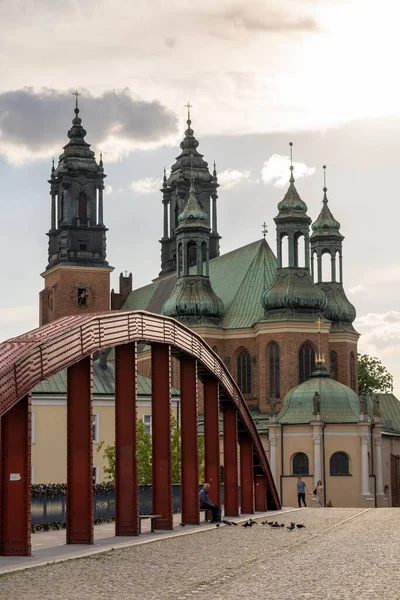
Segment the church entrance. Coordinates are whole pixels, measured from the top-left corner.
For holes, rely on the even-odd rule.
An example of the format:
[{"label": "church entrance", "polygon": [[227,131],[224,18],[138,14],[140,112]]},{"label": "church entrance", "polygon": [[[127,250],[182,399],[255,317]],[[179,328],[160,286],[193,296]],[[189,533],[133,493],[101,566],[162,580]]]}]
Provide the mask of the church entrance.
[{"label": "church entrance", "polygon": [[400,507],[400,456],[396,456],[392,454],[391,457],[391,489],[392,503],[392,507]]}]

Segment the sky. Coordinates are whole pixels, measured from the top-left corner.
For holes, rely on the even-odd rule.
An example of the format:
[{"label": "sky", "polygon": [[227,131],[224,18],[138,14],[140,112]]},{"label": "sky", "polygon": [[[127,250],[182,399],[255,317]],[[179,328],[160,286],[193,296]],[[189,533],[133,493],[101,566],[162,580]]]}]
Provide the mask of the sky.
[{"label": "sky", "polygon": [[219,225],[222,254],[260,238],[264,220],[268,228],[267,241],[275,252],[274,215],[287,187],[289,144],[292,140],[296,185],[314,221],[321,207],[323,182],[322,165],[326,164],[329,205],[344,234],[344,281],[346,293],[357,310],[356,330],[361,333],[359,350],[380,358],[395,378],[395,391],[400,395],[400,263],[397,242],[400,232],[399,193],[396,174],[400,157],[400,86],[398,74],[400,4],[393,0],[293,0],[286,2],[271,0],[204,0],[200,3],[172,0],[120,0],[117,6],[110,0],[64,0],[63,4],[47,0],[0,0],[0,159],[1,253],[0,342],[38,326],[38,295],[44,284],[40,276],[47,264],[47,232],[50,226],[49,177],[52,157],[61,153],[73,115],[75,88],[80,92],[80,115],[88,132],[86,138],[97,155],[102,149],[107,173],[104,218],[109,228],[107,246],[115,289],[120,271],[132,271],[135,288],[150,282],[159,273],[162,208],[159,187],[164,166],[169,169],[178,153],[186,122],[185,104],[192,103],[192,125],[207,163],[216,160],[219,177]]}]

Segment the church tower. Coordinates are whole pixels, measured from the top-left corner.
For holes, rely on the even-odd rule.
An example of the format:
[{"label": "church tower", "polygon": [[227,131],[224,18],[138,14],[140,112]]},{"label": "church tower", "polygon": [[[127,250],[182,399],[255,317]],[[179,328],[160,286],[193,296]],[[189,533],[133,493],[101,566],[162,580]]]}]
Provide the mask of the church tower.
[{"label": "church tower", "polygon": [[166,179],[165,172],[162,190],[163,200],[163,236],[161,240],[161,267],[160,276],[176,271],[177,267],[176,250],[176,235],[175,231],[178,226],[178,218],[188,201],[192,168],[195,182],[197,199],[206,216],[206,226],[210,228],[209,243],[209,259],[219,256],[219,243],[220,237],[217,227],[217,193],[218,185],[215,164],[213,174],[209,173],[208,164],[197,150],[199,143],[194,136],[194,132],[191,126],[190,106],[188,102],[188,110],[187,129],[183,140],[180,145],[181,152],[171,170],[170,176]]},{"label": "church tower", "polygon": [[68,134],[69,142],[65,145],[56,169],[53,162],[50,179],[51,213],[51,226],[47,235],[49,239],[48,264],[42,275],[46,286],[40,294],[40,326],[63,316],[108,310],[110,301],[110,274],[113,269],[106,260],[106,228],[103,221],[103,208],[104,172],[102,159],[97,163],[94,153],[85,139],[86,133],[79,116],[78,97],[76,92],[75,116]]},{"label": "church tower", "polygon": [[[293,166],[291,163],[289,187],[283,199],[278,205],[278,214],[275,218],[277,239],[277,273],[275,281],[270,288],[265,291],[262,301],[268,319],[313,319],[320,316],[327,303],[324,293],[313,284],[310,272],[310,259],[309,228],[311,220],[307,213],[307,205],[301,198],[294,184]],[[287,251],[286,256],[283,252],[285,244]],[[290,146],[292,154],[292,144]]]},{"label": "church tower", "polygon": [[190,326],[201,325],[218,325],[222,317],[224,308],[222,300],[213,291],[209,276],[209,259],[210,229],[207,224],[207,214],[201,207],[196,197],[194,174],[191,179],[191,183],[188,202],[178,218],[178,226],[176,230],[177,258],[177,281],[170,297],[164,304],[162,314],[173,317]]}]

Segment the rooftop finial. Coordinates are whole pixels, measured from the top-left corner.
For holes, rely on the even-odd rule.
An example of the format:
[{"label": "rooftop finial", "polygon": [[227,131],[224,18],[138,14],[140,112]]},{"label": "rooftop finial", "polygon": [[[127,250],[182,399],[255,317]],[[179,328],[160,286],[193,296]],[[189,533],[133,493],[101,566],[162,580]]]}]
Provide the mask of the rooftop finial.
[{"label": "rooftop finial", "polygon": [[326,165],[323,165],[323,169],[324,185],[323,190],[324,194],[323,203],[325,203],[325,205],[328,201],[326,193],[327,192],[326,179]]},{"label": "rooftop finial", "polygon": [[191,115],[190,110],[193,106],[193,104],[192,106],[188,100],[187,106],[186,104],[185,106],[187,109],[188,114],[187,123],[190,124],[191,122]]},{"label": "rooftop finial", "polygon": [[54,156],[52,159],[52,170],[51,168],[52,175],[54,173],[55,169]]},{"label": "rooftop finial", "polygon": [[99,163],[102,168],[103,165],[103,154],[101,150],[100,153],[100,163]]},{"label": "rooftop finial", "polygon": [[75,112],[79,112],[78,101],[78,97],[81,95],[77,90],[71,94],[76,97],[76,103]]},{"label": "rooftop finial", "polygon": [[268,233],[267,226],[266,222],[264,220],[264,223],[262,225],[262,230],[263,238],[266,239],[266,234]]},{"label": "rooftop finial", "polygon": [[163,187],[166,188],[167,186],[167,182],[166,169],[164,165],[163,176]]},{"label": "rooftop finial", "polygon": [[293,143],[291,142],[289,142],[290,150],[290,169],[291,173],[289,182],[292,183],[295,181],[293,175],[293,168],[294,170],[293,163]]}]

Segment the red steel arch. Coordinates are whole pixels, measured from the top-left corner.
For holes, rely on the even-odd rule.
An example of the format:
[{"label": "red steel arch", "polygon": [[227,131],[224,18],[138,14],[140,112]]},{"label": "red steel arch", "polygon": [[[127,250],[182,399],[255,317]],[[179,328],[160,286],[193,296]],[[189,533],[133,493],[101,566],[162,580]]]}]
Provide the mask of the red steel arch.
[{"label": "red steel arch", "polygon": [[[24,472],[28,481],[30,473],[30,392],[35,385],[62,369],[68,368],[68,426],[69,452],[68,456],[67,543],[93,543],[91,475],[91,354],[97,350],[116,346],[116,450],[117,454],[116,495],[121,498],[116,504],[117,535],[138,535],[135,442],[132,423],[136,423],[136,377],[137,343],[144,342],[152,346],[153,419],[153,453],[153,512],[162,515],[156,522],[156,528],[172,528],[172,512],[169,508],[170,475],[165,468],[165,458],[169,452],[169,416],[170,354],[175,355],[181,363],[182,429],[182,501],[183,521],[195,523],[199,519],[196,451],[191,444],[197,436],[197,377],[204,382],[205,440],[205,460],[206,476],[219,491],[219,454],[218,403],[223,410],[224,426],[225,514],[238,515],[237,460],[237,441],[240,447],[242,512],[254,512],[254,494],[256,510],[275,509],[280,509],[280,502],[262,444],[245,401],[235,381],[219,357],[198,334],[171,318],[142,311],[111,311],[83,316],[72,316],[63,318],[0,344],[0,370],[1,468],[0,491],[1,506],[0,535],[0,554],[30,554],[30,528],[23,517],[30,512],[29,481],[16,486],[16,473]],[[15,507],[20,507],[25,528],[15,530]]]}]

